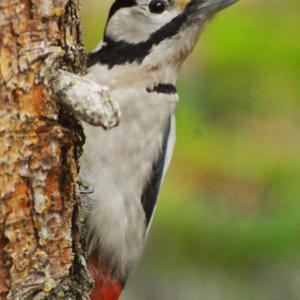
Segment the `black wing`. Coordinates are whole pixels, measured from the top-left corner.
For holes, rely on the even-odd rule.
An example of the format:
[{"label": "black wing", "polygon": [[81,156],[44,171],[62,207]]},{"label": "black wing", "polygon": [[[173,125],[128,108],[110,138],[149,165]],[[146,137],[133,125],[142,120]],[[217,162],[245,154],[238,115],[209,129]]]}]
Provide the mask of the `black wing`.
[{"label": "black wing", "polygon": [[142,203],[146,218],[146,226],[148,226],[152,216],[154,208],[155,207],[159,191],[163,173],[165,162],[166,153],[171,123],[170,125],[171,119],[169,119],[167,125],[164,136],[163,144],[161,150],[157,159],[154,163],[152,169],[152,174],[144,189],[142,196]]}]

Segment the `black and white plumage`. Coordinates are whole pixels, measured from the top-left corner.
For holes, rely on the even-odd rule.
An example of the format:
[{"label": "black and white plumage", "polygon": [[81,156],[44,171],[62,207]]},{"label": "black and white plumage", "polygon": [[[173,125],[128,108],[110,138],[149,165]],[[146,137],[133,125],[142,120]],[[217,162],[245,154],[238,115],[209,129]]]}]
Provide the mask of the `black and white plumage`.
[{"label": "black and white plumage", "polygon": [[175,113],[178,97],[175,86],[178,71],[183,61],[192,50],[204,25],[217,11],[235,2],[235,0],[149,0],[116,0],[111,9],[105,31],[104,40],[91,55],[88,64],[88,73],[86,77],[110,89],[112,98],[120,105],[122,116],[121,125],[108,131],[85,124],[86,143],[81,163],[81,177],[92,184],[95,190],[91,197],[90,209],[87,219],[89,231],[89,253],[97,256],[100,264],[108,266],[112,274],[120,278],[125,279],[130,268],[142,250],[148,227],[153,215],[160,186],[170,162],[175,141]]}]

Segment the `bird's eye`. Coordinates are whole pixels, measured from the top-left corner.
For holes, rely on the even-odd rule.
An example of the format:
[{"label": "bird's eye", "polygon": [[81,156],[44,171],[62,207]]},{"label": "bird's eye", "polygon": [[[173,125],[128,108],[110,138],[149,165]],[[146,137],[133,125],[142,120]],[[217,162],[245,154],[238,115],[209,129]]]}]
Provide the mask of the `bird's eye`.
[{"label": "bird's eye", "polygon": [[158,14],[163,12],[166,8],[166,5],[164,1],[160,0],[151,0],[149,4],[149,8],[150,12]]}]

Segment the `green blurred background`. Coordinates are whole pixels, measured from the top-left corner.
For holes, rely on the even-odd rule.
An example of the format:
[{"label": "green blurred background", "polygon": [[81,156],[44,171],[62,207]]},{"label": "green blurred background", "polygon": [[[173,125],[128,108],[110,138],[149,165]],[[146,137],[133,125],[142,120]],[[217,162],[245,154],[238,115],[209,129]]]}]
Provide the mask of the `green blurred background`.
[{"label": "green blurred background", "polygon": [[[300,81],[300,0],[244,0],[219,14],[207,27],[193,53],[185,64],[179,77],[178,88],[181,99],[177,114],[177,144],[172,164],[161,192],[159,204],[145,252],[140,263],[130,278],[121,300],[248,300],[300,300]],[[106,0],[82,0],[82,17],[86,49],[90,50],[94,48],[101,37],[110,2]]]}]

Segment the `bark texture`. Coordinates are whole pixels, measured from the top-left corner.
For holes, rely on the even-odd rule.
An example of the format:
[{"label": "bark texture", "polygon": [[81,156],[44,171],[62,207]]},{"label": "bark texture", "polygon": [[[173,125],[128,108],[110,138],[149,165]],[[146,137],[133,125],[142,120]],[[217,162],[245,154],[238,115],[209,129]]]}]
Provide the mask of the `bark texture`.
[{"label": "bark texture", "polygon": [[0,0],[0,299],[89,299],[91,284],[86,274],[80,239],[80,202],[76,187],[77,169],[76,160],[80,142],[80,126],[65,112],[58,107],[48,81],[55,70],[62,67],[76,73],[82,72],[85,58],[80,38],[80,29],[78,15],[78,0]]}]

